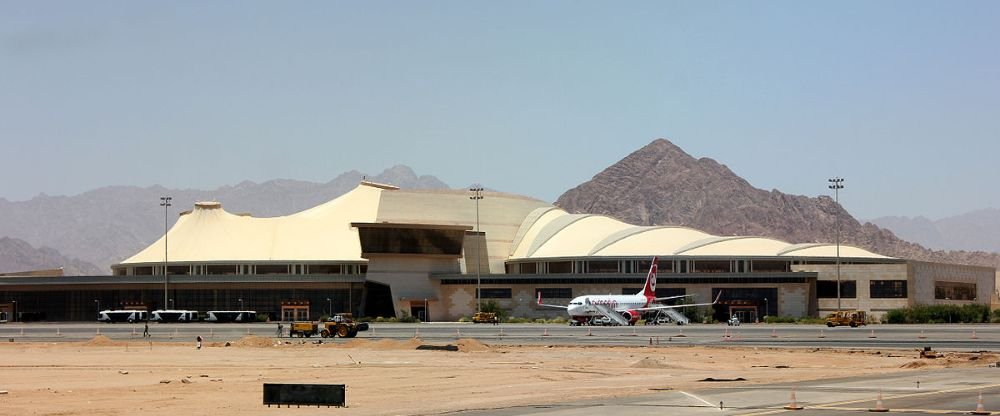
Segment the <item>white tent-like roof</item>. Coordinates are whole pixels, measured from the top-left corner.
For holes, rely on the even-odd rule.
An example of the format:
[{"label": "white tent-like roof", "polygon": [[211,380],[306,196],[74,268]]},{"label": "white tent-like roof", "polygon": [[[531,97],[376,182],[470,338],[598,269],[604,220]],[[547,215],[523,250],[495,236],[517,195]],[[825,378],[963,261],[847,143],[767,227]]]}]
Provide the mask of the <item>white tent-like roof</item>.
[{"label": "white tent-like roof", "polygon": [[[362,261],[358,231],[350,226],[351,222],[375,222],[382,189],[375,186],[359,186],[350,192],[319,206],[287,216],[268,218],[257,218],[232,214],[225,211],[218,202],[201,202],[196,204],[194,210],[181,216],[167,234],[169,260],[173,262],[292,261],[314,261],[335,259],[339,261]],[[164,237],[126,260],[121,264],[160,263],[164,261]]]},{"label": "white tent-like roof", "polygon": [[[834,244],[792,244],[772,238],[747,236],[715,236],[695,229],[673,226],[633,226],[606,216],[582,214],[570,214],[558,208],[551,208],[529,215],[518,234],[523,237],[514,249],[511,258],[518,259],[573,257],[610,257],[668,255],[702,257],[835,257],[837,252]],[[840,245],[840,257],[874,259],[893,259],[857,247]]]}]

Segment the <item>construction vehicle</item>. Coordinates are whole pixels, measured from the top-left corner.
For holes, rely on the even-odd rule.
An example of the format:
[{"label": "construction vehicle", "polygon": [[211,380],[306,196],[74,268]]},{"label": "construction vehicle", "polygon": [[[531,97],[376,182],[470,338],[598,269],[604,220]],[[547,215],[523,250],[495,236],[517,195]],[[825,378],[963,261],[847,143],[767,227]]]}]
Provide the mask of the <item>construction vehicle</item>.
[{"label": "construction vehicle", "polygon": [[499,324],[500,320],[496,313],[492,312],[478,312],[473,315],[472,320],[473,323],[488,323]]},{"label": "construction vehicle", "polygon": [[358,332],[358,327],[356,323],[352,322],[341,322],[330,321],[326,322],[293,322],[290,327],[289,336],[309,337],[316,335],[326,338],[338,336],[344,338],[352,338],[356,336]]},{"label": "construction vehicle", "polygon": [[866,315],[865,311],[854,310],[850,311],[838,311],[827,316],[826,323],[827,327],[846,326],[855,327],[862,326],[867,324]]}]

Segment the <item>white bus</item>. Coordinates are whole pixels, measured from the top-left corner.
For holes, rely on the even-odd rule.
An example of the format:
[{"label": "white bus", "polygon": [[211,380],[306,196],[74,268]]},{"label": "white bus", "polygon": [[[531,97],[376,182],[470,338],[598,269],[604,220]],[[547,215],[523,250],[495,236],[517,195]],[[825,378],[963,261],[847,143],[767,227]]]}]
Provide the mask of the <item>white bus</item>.
[{"label": "white bus", "polygon": [[152,314],[151,320],[159,322],[178,322],[183,323],[190,322],[194,322],[198,320],[198,311],[186,310],[154,310]]},{"label": "white bus", "polygon": [[146,311],[132,310],[105,310],[100,312],[97,321],[109,323],[124,322],[133,323],[136,322],[148,320],[148,314]]},{"label": "white bus", "polygon": [[256,322],[256,311],[208,311],[206,314],[206,322],[212,322],[223,323],[227,322],[248,323]]}]

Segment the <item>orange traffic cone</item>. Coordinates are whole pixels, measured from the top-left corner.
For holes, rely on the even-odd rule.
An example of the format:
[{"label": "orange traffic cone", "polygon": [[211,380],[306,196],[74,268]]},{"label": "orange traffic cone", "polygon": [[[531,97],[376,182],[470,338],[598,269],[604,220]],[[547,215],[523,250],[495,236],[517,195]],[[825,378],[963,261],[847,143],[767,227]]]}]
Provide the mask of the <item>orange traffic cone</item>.
[{"label": "orange traffic cone", "polygon": [[679,328],[679,333],[673,337],[685,337],[687,336],[683,334],[683,328],[681,328],[680,330]]},{"label": "orange traffic cone", "polygon": [[874,333],[874,331],[872,328],[870,335],[869,334],[868,338],[877,338]]},{"label": "orange traffic cone", "polygon": [[545,328],[543,333],[542,336],[549,336],[548,330],[549,329]]},{"label": "orange traffic cone", "polygon": [[793,386],[791,393],[790,403],[788,405],[784,406],[784,409],[789,410],[800,410],[804,409],[804,407],[797,404],[795,388]]},{"label": "orange traffic cone", "polygon": [[981,390],[978,396],[977,405],[976,411],[969,412],[974,415],[989,415],[992,413],[984,409],[982,393]]},{"label": "orange traffic cone", "polygon": [[587,336],[592,336],[592,329],[590,328],[588,328],[588,332]]},{"label": "orange traffic cone", "polygon": [[882,393],[880,388],[877,398],[875,408],[869,409],[867,410],[870,412],[888,412],[890,409],[884,407],[882,401]]},{"label": "orange traffic cone", "polygon": [[978,339],[977,334],[976,336],[976,331],[974,330],[973,329],[971,339]]},{"label": "orange traffic cone", "polygon": [[921,330],[920,335],[919,334],[918,339],[925,339],[926,337],[923,330]]}]

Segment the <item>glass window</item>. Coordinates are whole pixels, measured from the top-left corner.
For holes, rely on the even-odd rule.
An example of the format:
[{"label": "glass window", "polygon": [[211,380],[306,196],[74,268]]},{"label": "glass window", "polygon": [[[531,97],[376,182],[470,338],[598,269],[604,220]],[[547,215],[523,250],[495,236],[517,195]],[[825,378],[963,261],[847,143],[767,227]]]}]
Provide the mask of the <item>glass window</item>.
[{"label": "glass window", "polygon": [[619,261],[590,261],[588,271],[590,273],[619,273]]},{"label": "glass window", "polygon": [[512,298],[512,288],[480,288],[480,295],[482,299],[508,299]]},{"label": "glass window", "polygon": [[543,299],[559,298],[564,299],[569,299],[573,297],[571,288],[535,288],[536,297],[539,292]]},{"label": "glass window", "polygon": [[[837,298],[837,281],[830,281],[822,280],[817,282],[817,298]],[[856,298],[856,281],[850,280],[841,280],[841,289],[840,298]]]},{"label": "glass window", "polygon": [[537,272],[537,264],[535,263],[520,263],[520,273],[523,274],[536,274]]},{"label": "glass window", "polygon": [[977,296],[976,294],[977,288],[975,283],[950,282],[936,281],[935,284],[935,299],[942,300],[962,300],[971,301],[976,300]]},{"label": "glass window", "polygon": [[553,274],[567,274],[572,273],[572,262],[566,261],[561,262],[548,262],[548,273]]},{"label": "glass window", "polygon": [[698,273],[726,273],[731,272],[731,265],[730,261],[717,261],[697,260],[693,262],[693,272]]},{"label": "glass window", "polygon": [[870,282],[870,298],[907,298],[907,280],[874,280]]}]

